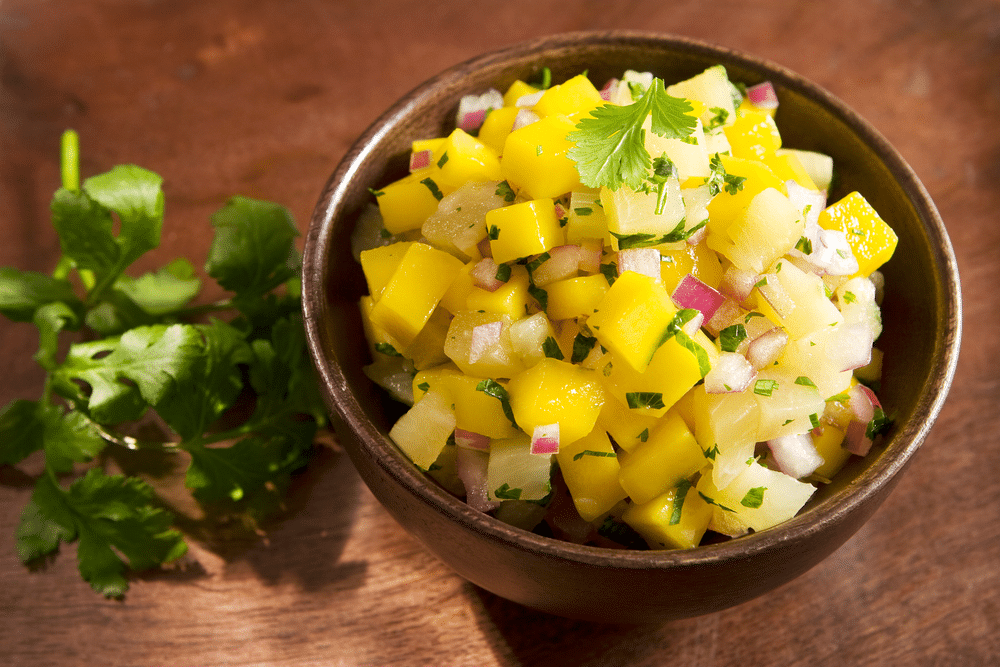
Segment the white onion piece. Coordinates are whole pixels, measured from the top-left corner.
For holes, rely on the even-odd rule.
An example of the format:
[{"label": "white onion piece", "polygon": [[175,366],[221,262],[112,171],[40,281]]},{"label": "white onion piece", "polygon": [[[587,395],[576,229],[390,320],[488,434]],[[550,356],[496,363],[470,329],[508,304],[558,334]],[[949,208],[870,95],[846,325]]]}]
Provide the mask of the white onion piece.
[{"label": "white onion piece", "polygon": [[531,124],[539,120],[540,118],[537,114],[530,110],[522,107],[516,114],[513,122],[512,131],[516,130]]},{"label": "white onion piece", "polygon": [[[787,180],[785,184],[789,201],[796,209],[803,212],[806,231],[810,232],[818,229],[818,222],[821,212],[826,208],[827,200],[827,193],[823,190],[815,190],[803,186],[793,180]],[[806,237],[812,239],[807,232]]]},{"label": "white onion piece", "polygon": [[415,152],[410,154],[409,171],[411,172],[428,167],[431,162],[432,152],[429,148],[424,150]]},{"label": "white onion piece", "polygon": [[687,274],[680,282],[671,295],[674,302],[682,308],[693,308],[701,312],[706,320],[710,320],[718,309],[726,300],[723,295],[691,274]]},{"label": "white onion piece", "polygon": [[473,327],[471,335],[469,354],[469,364],[475,363],[484,356],[492,349],[499,344],[503,325],[503,321],[495,321]]},{"label": "white onion piece", "polygon": [[847,240],[846,234],[841,230],[829,230],[820,228],[818,236],[818,242],[813,248],[813,253],[807,256],[807,260],[818,269],[817,273],[838,276],[852,275],[858,271],[859,265]]},{"label": "white onion piece", "polygon": [[521,108],[529,108],[534,106],[541,98],[544,94],[546,90],[540,90],[533,93],[523,95],[515,100],[515,106]]},{"label": "white onion piece", "polygon": [[752,272],[739,269],[735,266],[731,266],[724,272],[720,287],[720,291],[738,302],[743,302],[748,298],[759,278],[758,274]]},{"label": "white onion piece", "polygon": [[810,433],[782,436],[766,441],[775,462],[780,471],[796,479],[800,479],[811,474],[825,462],[816,449]]},{"label": "white onion piece", "polygon": [[558,453],[560,442],[560,431],[558,422],[553,424],[536,426],[533,431],[530,450],[531,454],[549,455]]},{"label": "white onion piece", "polygon": [[660,252],[655,248],[629,248],[618,251],[618,275],[631,271],[653,278],[658,284],[661,280],[660,266],[661,262]]},{"label": "white onion piece", "polygon": [[580,247],[575,245],[562,245],[548,250],[549,257],[532,271],[532,283],[537,287],[542,287],[552,282],[572,277],[576,277],[579,269],[580,259]]},{"label": "white onion piece", "polygon": [[786,332],[778,327],[756,338],[752,341],[747,349],[747,359],[754,368],[758,370],[771,365],[780,357],[788,342],[788,336]]},{"label": "white onion piece", "polygon": [[483,451],[489,451],[490,438],[485,435],[469,431],[463,429],[455,428],[455,441],[457,446],[472,449]]},{"label": "white onion piece", "polygon": [[456,126],[464,131],[476,130],[481,126],[489,110],[496,109],[503,107],[503,97],[501,93],[493,88],[481,95],[466,95],[461,98],[456,116]]},{"label": "white onion piece", "polygon": [[477,244],[477,248],[481,256],[485,258],[487,257],[492,258],[492,249],[490,244],[490,240],[488,237],[483,239]]},{"label": "white onion piece", "polygon": [[718,359],[704,379],[705,391],[713,394],[730,393],[738,393],[747,389],[758,373],[742,354],[731,352],[722,352]]},{"label": "white onion piece", "polygon": [[848,451],[861,456],[866,456],[872,445],[872,441],[867,435],[868,426],[874,417],[875,409],[881,407],[877,398],[872,390],[861,384],[851,387],[848,393],[848,407],[852,415],[852,419],[846,430],[845,447]]},{"label": "white onion piece", "polygon": [[489,457],[488,452],[464,448],[459,448],[456,453],[456,471],[466,490],[466,502],[472,508],[482,512],[487,512],[499,507],[500,501],[492,501],[488,500],[487,477],[487,472]]},{"label": "white onion piece", "polygon": [[707,225],[703,226],[693,233],[687,238],[687,243],[692,246],[697,245],[703,241],[707,235],[708,231]]},{"label": "white onion piece", "polygon": [[747,88],[747,96],[751,103],[755,106],[762,109],[774,109],[778,108],[779,102],[773,85],[769,80]]},{"label": "white onion piece", "polygon": [[486,257],[481,260],[474,265],[469,274],[476,286],[490,292],[494,292],[506,283],[496,277],[498,266],[492,258]]}]

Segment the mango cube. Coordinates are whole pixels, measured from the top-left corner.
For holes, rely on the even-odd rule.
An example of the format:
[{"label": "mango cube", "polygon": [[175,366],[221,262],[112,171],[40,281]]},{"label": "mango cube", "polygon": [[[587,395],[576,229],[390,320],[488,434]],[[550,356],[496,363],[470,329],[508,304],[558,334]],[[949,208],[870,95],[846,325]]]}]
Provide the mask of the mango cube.
[{"label": "mango cube", "polygon": [[561,471],[578,513],[586,521],[593,521],[609,511],[619,502],[626,497],[626,493],[619,483],[619,462],[614,449],[606,433],[598,427],[582,438],[565,446],[561,446],[556,456]]},{"label": "mango cube", "polygon": [[870,275],[892,256],[898,241],[898,237],[859,192],[855,191],[837,202],[829,206],[820,214],[819,223],[824,229],[839,230],[844,232],[854,255],[859,264],[859,270],[852,277]]},{"label": "mango cube", "polygon": [[731,148],[731,155],[738,158],[762,160],[767,156],[772,154],[781,147],[781,137],[774,120],[771,115],[763,111],[747,111],[737,117],[735,121],[724,129]]},{"label": "mango cube", "polygon": [[579,175],[576,165],[566,154],[574,144],[565,137],[575,129],[575,123],[564,115],[552,115],[513,131],[507,137],[502,154],[501,175],[514,187],[534,199],[558,197],[580,186]]},{"label": "mango cube", "polygon": [[377,195],[376,200],[386,230],[393,235],[420,228],[426,218],[436,211],[441,198],[451,190],[433,178],[438,175],[432,166],[409,174],[383,187]]},{"label": "mango cube", "polygon": [[462,268],[463,263],[451,255],[422,243],[414,243],[406,250],[397,267],[371,312],[371,321],[379,326],[405,346],[413,342]]},{"label": "mango cube", "polygon": [[603,274],[595,274],[556,281],[546,285],[545,290],[547,294],[547,306],[546,311],[551,319],[558,320],[580,317],[590,315],[602,300],[609,287],[607,280]]},{"label": "mango cube", "polygon": [[647,502],[673,488],[706,466],[706,459],[694,436],[678,413],[668,411],[649,435],[648,439],[634,448],[620,465],[619,481],[633,502],[640,504]]},{"label": "mango cube", "polygon": [[368,288],[369,294],[373,300],[378,300],[383,290],[391,278],[412,242],[398,242],[387,246],[383,246],[361,251],[359,258]]},{"label": "mango cube", "polygon": [[511,407],[517,424],[527,433],[532,433],[535,427],[558,424],[560,447],[572,443],[586,435],[592,430],[597,420],[604,397],[603,390],[594,372],[564,361],[546,357],[536,365],[512,378],[507,387]]},{"label": "mango cube", "polygon": [[483,311],[509,315],[513,321],[523,316],[528,306],[530,298],[528,293],[529,279],[527,269],[522,265],[512,265],[510,276],[504,285],[492,292],[473,285],[466,297],[466,310]]},{"label": "mango cube", "polygon": [[630,505],[621,518],[642,536],[651,548],[680,549],[688,549],[698,546],[713,517],[713,507],[699,495],[697,488],[685,483],[668,491],[645,503]]},{"label": "mango cube", "polygon": [[469,182],[495,181],[500,179],[500,163],[496,151],[479,140],[460,129],[455,129],[434,153],[434,162],[439,174],[437,179],[441,185],[453,189]]},{"label": "mango cube", "polygon": [[585,75],[580,74],[561,84],[553,85],[545,91],[533,108],[534,112],[543,117],[559,114],[568,116],[575,113],[588,112],[599,106],[603,105],[604,101],[599,92]]},{"label": "mango cube", "polygon": [[500,154],[503,150],[506,139],[512,130],[514,121],[520,109],[513,106],[506,106],[499,109],[493,109],[488,113],[479,130],[478,136],[479,140]]},{"label": "mango cube", "polygon": [[499,264],[542,253],[564,242],[564,235],[555,212],[553,199],[536,199],[492,210],[486,213],[485,217],[493,259]]}]

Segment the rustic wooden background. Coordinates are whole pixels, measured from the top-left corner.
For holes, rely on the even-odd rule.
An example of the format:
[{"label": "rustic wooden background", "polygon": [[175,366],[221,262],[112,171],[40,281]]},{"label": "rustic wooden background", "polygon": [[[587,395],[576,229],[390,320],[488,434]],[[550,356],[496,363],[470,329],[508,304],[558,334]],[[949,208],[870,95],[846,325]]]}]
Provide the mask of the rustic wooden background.
[{"label": "rustic wooden background", "polygon": [[[123,601],[100,599],[78,578],[72,546],[41,571],[28,571],[16,558],[13,531],[38,469],[0,467],[0,665],[297,665],[372,666],[658,665],[986,665],[1000,662],[1000,317],[1000,222],[1000,5],[994,0],[850,0],[834,3],[789,0],[584,2],[535,0],[486,3],[326,0],[0,0],[0,264],[49,271],[59,251],[46,209],[58,177],[58,137],[67,126],[80,132],[85,176],[130,161],[164,175],[169,212],[162,247],[141,265],[148,269],[180,254],[202,264],[211,234],[207,217],[233,193],[269,199],[287,205],[303,230],[325,180],[355,137],[393,101],[432,74],[486,50],[536,36],[569,30],[628,28],[684,35],[759,54],[814,79],[866,117],[900,150],[934,197],[954,243],[964,284],[965,332],[961,361],[949,400],[931,435],[888,501],[866,527],[824,563],[770,595],[721,613],[674,623],[627,627],[586,624],[536,614],[477,589],[455,576],[403,532],[365,489],[345,454],[327,446],[290,492],[286,510],[259,539],[224,531],[198,534],[184,563],[170,571],[140,575]],[[30,327],[0,322],[0,403],[39,396],[43,376],[30,359],[37,341]]]}]

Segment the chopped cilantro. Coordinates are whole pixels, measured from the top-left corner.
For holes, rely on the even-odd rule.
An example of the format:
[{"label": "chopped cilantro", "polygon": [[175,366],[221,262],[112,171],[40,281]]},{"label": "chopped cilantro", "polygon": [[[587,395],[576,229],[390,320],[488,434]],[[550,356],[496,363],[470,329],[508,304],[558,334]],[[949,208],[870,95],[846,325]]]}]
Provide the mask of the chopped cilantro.
[{"label": "chopped cilantro", "polygon": [[795,249],[807,255],[812,254],[813,250],[811,240],[803,236],[798,241],[795,245]]},{"label": "chopped cilantro", "polygon": [[441,156],[437,163],[437,168],[441,168],[448,162],[449,158],[447,151],[445,151]]},{"label": "chopped cilantro", "polygon": [[816,388],[817,386],[811,379],[806,376],[798,376],[794,382],[799,385]]},{"label": "chopped cilantro", "polygon": [[706,495],[699,490],[698,493],[701,498],[706,502],[710,504],[716,506],[725,511],[732,512],[736,511],[726,506],[721,504],[712,498]]},{"label": "chopped cilantro", "polygon": [[510,488],[508,484],[505,483],[495,490],[494,495],[497,499],[506,500],[519,500],[523,490],[519,488]]},{"label": "chopped cilantro", "polygon": [[667,525],[676,525],[680,523],[682,517],[684,501],[688,492],[691,487],[690,481],[686,480],[682,480],[680,484],[676,487],[674,499],[671,508],[671,514]]},{"label": "chopped cilantro", "polygon": [[500,232],[499,228],[495,225],[491,225],[488,229],[488,238],[491,240],[498,240]]},{"label": "chopped cilantro", "polygon": [[630,409],[648,408],[651,409],[661,409],[665,407],[662,398],[662,393],[658,392],[629,392],[625,394],[627,404]]},{"label": "chopped cilantro", "polygon": [[535,299],[542,311],[547,310],[547,290],[542,289],[530,284],[527,290],[530,296]]},{"label": "chopped cilantro", "polygon": [[778,388],[778,382],[773,379],[758,379],[754,384],[753,392],[757,395],[768,397],[772,396],[773,391]]},{"label": "chopped cilantro", "polygon": [[638,439],[642,442],[647,442],[648,440],[649,434],[649,430],[650,429],[646,428],[639,434]]},{"label": "chopped cilantro", "polygon": [[744,188],[746,177],[730,175],[726,172],[719,153],[715,153],[710,160],[710,176],[706,182],[709,187],[710,194],[717,195],[724,190],[730,195],[734,195]]},{"label": "chopped cilantro", "polygon": [[419,384],[418,383],[417,387],[420,391],[427,392],[430,388],[430,384],[427,382],[423,382]]},{"label": "chopped cilantro", "polygon": [[845,291],[843,297],[844,302],[849,304],[850,303],[855,303],[856,297],[853,293],[849,291]]},{"label": "chopped cilantro", "polygon": [[559,360],[563,360],[564,356],[555,338],[549,336],[544,341],[542,346],[545,357]]},{"label": "chopped cilantro", "polygon": [[618,272],[616,262],[610,262],[608,263],[604,263],[600,265],[600,271],[605,277],[610,286],[614,283],[617,278]]},{"label": "chopped cilantro", "polygon": [[491,379],[486,379],[479,382],[476,387],[476,391],[481,391],[494,398],[500,401],[502,410],[505,415],[513,426],[517,427],[516,422],[510,404],[509,395],[505,387],[495,380]]},{"label": "chopped cilantro", "polygon": [[597,451],[588,449],[577,453],[573,456],[572,460],[577,461],[586,456],[603,457],[616,458],[616,452]]},{"label": "chopped cilantro", "polygon": [[748,336],[745,325],[738,323],[729,326],[721,330],[719,336],[720,347],[723,352],[736,352],[739,346]]},{"label": "chopped cilantro", "polygon": [[514,201],[517,196],[506,180],[505,180],[498,183],[495,194],[503,199],[506,203],[510,203]]},{"label": "chopped cilantro", "polygon": [[590,207],[577,207],[572,210],[579,216],[588,216],[593,213],[593,209]]},{"label": "chopped cilantro", "polygon": [[767,489],[766,487],[755,487],[748,490],[741,502],[744,507],[752,508],[754,509],[759,508],[763,505],[764,493]]},{"label": "chopped cilantro", "polygon": [[443,198],[443,194],[439,188],[434,180],[429,177],[426,178],[419,181],[428,188],[433,196],[439,201]]},{"label": "chopped cilantro", "polygon": [[510,278],[512,269],[509,264],[504,263],[497,266],[497,270],[495,274],[496,279],[502,282],[507,282]]},{"label": "chopped cilantro", "polygon": [[597,342],[597,339],[586,335],[581,332],[576,335],[574,339],[571,360],[572,363],[580,363],[585,360],[592,350]]},{"label": "chopped cilantro", "polygon": [[375,344],[376,351],[382,354],[389,356],[397,357],[401,357],[402,355],[394,346],[388,343],[380,342]]}]

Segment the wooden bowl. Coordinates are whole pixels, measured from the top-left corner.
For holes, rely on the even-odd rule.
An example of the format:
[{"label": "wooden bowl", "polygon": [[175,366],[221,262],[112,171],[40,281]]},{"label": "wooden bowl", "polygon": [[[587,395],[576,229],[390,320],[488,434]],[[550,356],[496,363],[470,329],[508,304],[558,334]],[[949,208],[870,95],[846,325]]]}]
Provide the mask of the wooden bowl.
[{"label": "wooden bowl", "polygon": [[[952,380],[958,356],[961,325],[959,279],[951,244],[933,202],[909,166],[876,130],[830,93],[788,70],[755,57],[689,39],[634,32],[596,32],[559,35],[517,45],[459,64],[421,85],[390,108],[353,145],[324,188],[310,223],[304,258],[304,313],[309,347],[340,438],[365,483],[396,520],[433,553],[469,581],[507,599],[554,614],[597,621],[632,623],[689,617],[728,608],[772,590],[811,568],[852,536],[882,503],[936,419]],[[388,429],[402,411],[363,375],[361,367],[369,361],[358,310],[358,298],[367,291],[362,274],[350,251],[350,236],[357,214],[372,198],[367,188],[380,186],[406,173],[410,141],[450,133],[460,97],[494,87],[503,91],[516,79],[531,80],[547,65],[558,82],[588,69],[591,80],[600,83],[629,69],[651,71],[669,83],[687,78],[718,62],[726,67],[732,80],[750,85],[770,79],[781,100],[777,118],[785,145],[831,154],[840,175],[830,201],[858,189],[900,236],[894,259],[885,265],[884,331],[878,345],[885,352],[881,402],[895,422],[884,441],[865,458],[854,457],[833,483],[820,489],[799,516],[774,528],[721,543],[677,551],[626,551],[571,544],[520,530],[474,510],[427,479],[388,439]]]}]

